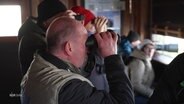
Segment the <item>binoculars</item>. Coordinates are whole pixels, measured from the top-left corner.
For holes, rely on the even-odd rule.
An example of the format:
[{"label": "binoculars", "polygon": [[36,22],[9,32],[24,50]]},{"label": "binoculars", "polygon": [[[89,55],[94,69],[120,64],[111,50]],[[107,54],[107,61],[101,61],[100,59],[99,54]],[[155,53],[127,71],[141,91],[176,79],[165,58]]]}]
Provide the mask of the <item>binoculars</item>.
[{"label": "binoculars", "polygon": [[[90,35],[87,40],[86,42],[86,46],[89,50],[89,52],[93,52],[97,50],[98,46],[97,42],[94,36],[95,35]],[[114,34],[118,36],[118,40],[117,44],[120,44],[121,40],[120,35],[116,33],[112,30],[108,29],[107,31],[113,34],[114,36]]]}]

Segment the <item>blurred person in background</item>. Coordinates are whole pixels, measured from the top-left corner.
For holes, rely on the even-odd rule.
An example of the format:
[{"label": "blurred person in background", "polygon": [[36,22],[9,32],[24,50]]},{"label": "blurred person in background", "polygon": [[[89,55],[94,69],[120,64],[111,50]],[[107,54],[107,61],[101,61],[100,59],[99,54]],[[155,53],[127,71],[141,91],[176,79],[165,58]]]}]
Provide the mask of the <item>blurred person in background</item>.
[{"label": "blurred person in background", "polygon": [[119,47],[118,52],[120,54],[121,54],[126,65],[127,65],[127,64],[129,57],[133,51],[133,50],[137,48],[137,46],[141,43],[140,36],[137,32],[130,30],[127,36],[121,36],[121,44],[120,42],[118,49]]},{"label": "blurred person in background", "polygon": [[155,45],[152,41],[148,39],[144,39],[142,43],[139,45],[138,49],[135,49],[130,56],[131,59],[128,64],[126,72],[130,79],[133,87],[134,88],[135,96],[135,103],[138,104],[146,104],[146,103],[149,97],[150,98],[153,93],[154,89],[153,90],[152,86],[154,79],[155,76],[153,68],[151,62],[153,56],[155,52]]},{"label": "blurred person in background", "polygon": [[20,28],[19,30],[18,37],[19,43],[18,56],[20,61],[21,71],[23,76],[27,71],[33,59],[33,54],[38,50],[44,50],[46,47],[45,34],[46,30],[52,21],[56,18],[62,16],[66,16],[72,18],[74,18],[74,15],[76,15],[73,11],[69,10],[67,10],[66,6],[59,0],[43,0],[38,6],[38,16],[37,18],[33,17],[29,17]]}]

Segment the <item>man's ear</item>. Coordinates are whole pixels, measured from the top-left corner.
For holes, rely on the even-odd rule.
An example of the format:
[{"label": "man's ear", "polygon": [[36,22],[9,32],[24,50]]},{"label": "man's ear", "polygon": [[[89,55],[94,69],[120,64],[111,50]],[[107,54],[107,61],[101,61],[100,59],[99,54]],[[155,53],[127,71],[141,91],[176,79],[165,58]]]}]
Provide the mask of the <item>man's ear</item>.
[{"label": "man's ear", "polygon": [[70,42],[66,42],[64,46],[65,53],[70,56],[72,54],[72,50],[71,43]]}]

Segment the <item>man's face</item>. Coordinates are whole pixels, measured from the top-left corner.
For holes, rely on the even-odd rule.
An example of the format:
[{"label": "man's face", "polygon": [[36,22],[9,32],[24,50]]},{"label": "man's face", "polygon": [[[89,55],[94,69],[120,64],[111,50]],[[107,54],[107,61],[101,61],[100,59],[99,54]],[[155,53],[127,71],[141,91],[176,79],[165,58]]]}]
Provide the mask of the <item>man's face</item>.
[{"label": "man's face", "polygon": [[86,23],[85,29],[86,27],[87,31],[94,34],[96,32],[94,24],[93,25],[90,21],[87,25]]},{"label": "man's face", "polygon": [[137,47],[141,42],[140,40],[137,40],[131,43],[133,48]]},{"label": "man's face", "polygon": [[73,44],[73,50],[74,50],[72,54],[72,55],[73,59],[72,57],[73,63],[74,65],[79,68],[84,66],[85,61],[86,63],[87,57],[87,49],[85,44],[88,36],[87,33],[86,29],[84,28],[79,29],[80,32],[76,33],[76,37],[75,38],[77,39],[74,39]]},{"label": "man's face", "polygon": [[145,46],[144,49],[144,53],[152,59],[153,56],[155,52],[155,47],[153,45],[149,44]]}]

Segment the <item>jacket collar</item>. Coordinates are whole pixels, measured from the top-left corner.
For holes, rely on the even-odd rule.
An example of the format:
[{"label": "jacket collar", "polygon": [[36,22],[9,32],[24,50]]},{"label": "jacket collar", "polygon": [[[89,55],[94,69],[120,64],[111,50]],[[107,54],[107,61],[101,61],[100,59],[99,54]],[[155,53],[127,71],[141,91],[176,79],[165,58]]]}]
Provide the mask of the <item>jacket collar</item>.
[{"label": "jacket collar", "polygon": [[142,60],[149,61],[151,60],[143,51],[136,49],[132,52],[131,56],[138,58]]},{"label": "jacket collar", "polygon": [[60,59],[53,55],[45,51],[38,51],[38,54],[47,61],[49,62],[58,68],[61,69],[67,70],[72,72],[80,74],[81,72],[79,71],[81,70],[75,67],[75,66],[70,63]]}]

